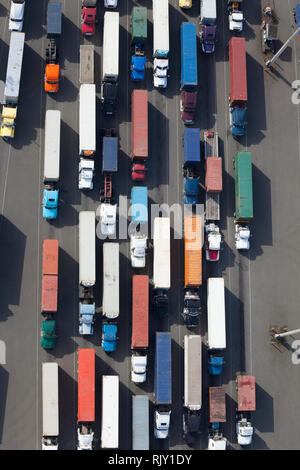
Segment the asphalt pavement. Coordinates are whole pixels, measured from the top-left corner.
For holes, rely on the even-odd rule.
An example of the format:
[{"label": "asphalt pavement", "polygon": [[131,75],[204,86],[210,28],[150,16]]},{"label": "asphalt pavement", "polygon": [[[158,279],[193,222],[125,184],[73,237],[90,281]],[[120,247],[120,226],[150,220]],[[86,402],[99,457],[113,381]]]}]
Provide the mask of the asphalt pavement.
[{"label": "asphalt pavement", "polygon": [[[101,183],[101,128],[115,127],[119,136],[119,171],[113,181],[115,199],[120,195],[129,197],[132,185],[130,178],[131,121],[130,99],[132,88],[147,88],[149,103],[149,158],[147,182],[150,203],[182,204],[182,135],[184,128],[179,115],[180,41],[180,24],[184,21],[198,22],[199,2],[189,11],[180,11],[177,0],[169,0],[170,34],[170,66],[168,88],[162,92],[153,88],[151,63],[152,47],[152,12],[147,1],[119,0],[120,24],[120,67],[119,102],[115,118],[104,118],[100,105],[100,75],[102,63],[103,2],[99,0],[97,33],[92,39],[83,38],[80,25],[80,0],[63,0],[63,34],[60,47],[62,77],[59,94],[47,97],[43,90],[45,41],[46,0],[26,3],[24,30],[26,34],[16,136],[11,144],[0,141],[0,250],[1,256],[0,337],[6,344],[6,364],[0,367],[0,449],[40,449],[42,432],[41,397],[41,363],[54,360],[59,363],[60,421],[60,449],[76,449],[77,383],[77,349],[81,347],[96,348],[96,403],[95,448],[100,448],[101,404],[101,375],[111,373],[120,375],[120,449],[131,449],[131,394],[146,393],[153,404],[154,331],[172,331],[172,389],[173,399],[170,437],[163,443],[153,438],[152,419],[154,408],[150,408],[150,449],[188,449],[182,439],[183,365],[183,338],[188,331],[181,321],[184,266],[182,240],[172,240],[170,307],[169,317],[160,322],[150,313],[150,341],[148,378],[145,386],[139,387],[130,381],[131,295],[131,269],[128,241],[120,240],[120,306],[118,350],[110,357],[101,350],[101,313],[97,317],[94,337],[82,338],[78,332],[78,211],[98,209]],[[227,44],[230,37],[224,2],[218,2],[218,38],[216,54],[204,57],[198,44],[199,93],[196,128],[218,130],[220,138],[219,149],[224,162],[224,181],[221,202],[221,225],[224,241],[220,263],[203,264],[203,313],[197,333],[203,334],[203,410],[202,433],[195,449],[207,449],[208,386],[224,384],[226,391],[227,419],[224,432],[231,448],[238,449],[235,433],[236,373],[243,372],[256,376],[257,408],[253,421],[256,432],[251,449],[297,449],[299,414],[297,403],[300,378],[298,367],[292,363],[292,338],[279,350],[270,344],[269,326],[274,324],[297,328],[300,293],[298,286],[300,172],[299,143],[299,107],[291,102],[292,82],[299,78],[299,44],[296,38],[277,62],[272,73],[264,72],[260,42],[261,0],[253,0],[245,5],[248,91],[248,135],[238,143],[229,135],[228,110],[229,76]],[[95,44],[95,78],[97,97],[97,151],[94,190],[88,193],[78,191],[79,44]],[[42,219],[42,181],[45,113],[46,109],[58,109],[62,112],[61,145],[61,197],[58,219],[50,223]],[[227,345],[224,372],[215,382],[208,376],[206,346],[206,279],[211,276],[224,276],[226,289]],[[59,239],[59,309],[57,314],[58,338],[56,348],[50,353],[40,347],[41,314],[40,307],[42,241],[45,237]],[[232,159],[235,152],[247,148],[253,156],[254,217],[252,224],[251,251],[239,254],[234,247],[234,185]],[[148,10],[149,39],[146,48],[148,61],[145,84],[133,85],[129,76],[130,13],[134,5],[146,6]],[[8,22],[9,0],[0,1],[0,80],[5,80],[9,41]],[[292,10],[297,0],[274,1],[279,21],[279,39],[283,43],[294,30]],[[102,242],[97,239],[97,264],[96,305],[99,312],[102,296]],[[150,248],[145,271],[152,278],[152,252]]]}]

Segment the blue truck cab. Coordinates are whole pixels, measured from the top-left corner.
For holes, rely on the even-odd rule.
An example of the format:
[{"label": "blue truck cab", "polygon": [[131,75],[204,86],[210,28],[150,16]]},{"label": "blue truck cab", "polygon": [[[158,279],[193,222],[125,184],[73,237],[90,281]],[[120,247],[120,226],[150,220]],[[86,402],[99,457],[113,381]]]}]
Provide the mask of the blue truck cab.
[{"label": "blue truck cab", "polygon": [[183,177],[183,182],[184,204],[196,205],[198,201],[199,189],[199,176],[197,176],[200,159],[200,128],[189,128],[185,129],[183,137],[184,154]]},{"label": "blue truck cab", "polygon": [[145,56],[139,55],[133,55],[131,58],[131,80],[136,81],[143,81],[145,78],[146,58]]},{"label": "blue truck cab", "polygon": [[48,219],[55,219],[57,218],[58,206],[59,192],[57,189],[55,190],[44,189],[43,194],[43,218]]},{"label": "blue truck cab", "polygon": [[210,352],[209,354],[209,358],[208,363],[209,374],[214,375],[221,375],[223,368],[224,360],[223,356],[219,355],[216,354],[216,355]]},{"label": "blue truck cab", "polygon": [[117,343],[117,324],[113,323],[103,323],[102,328],[102,347],[103,351],[107,352],[107,353],[116,351]]},{"label": "blue truck cab", "polygon": [[236,108],[231,108],[230,117],[230,128],[233,136],[235,137],[239,137],[245,135],[245,131],[247,122],[246,119],[247,111],[246,107],[242,108],[234,107]]}]

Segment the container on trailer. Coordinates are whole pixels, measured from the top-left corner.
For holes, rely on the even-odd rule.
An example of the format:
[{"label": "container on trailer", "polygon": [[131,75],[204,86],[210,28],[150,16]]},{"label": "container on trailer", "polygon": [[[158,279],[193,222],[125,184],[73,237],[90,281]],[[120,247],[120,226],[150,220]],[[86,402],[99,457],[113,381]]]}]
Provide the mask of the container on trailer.
[{"label": "container on trailer", "polygon": [[23,55],[25,38],[25,33],[12,31],[10,37],[10,43],[8,57],[6,76],[4,92],[4,103],[17,103],[19,95],[22,66]]},{"label": "container on trailer", "polygon": [[196,26],[194,23],[183,22],[181,26],[181,89],[191,90],[197,87],[198,83],[197,58]]},{"label": "container on trailer", "polygon": [[79,99],[79,154],[82,155],[90,156],[94,154],[96,150],[96,88],[95,84],[83,84],[80,86]]},{"label": "container on trailer", "polygon": [[119,243],[107,243],[107,242],[103,244],[103,299],[102,314],[109,319],[116,319],[119,315]]},{"label": "container on trailer", "polygon": [[59,247],[58,240],[46,239],[43,242],[43,255],[42,274],[45,275],[58,275],[58,255]]},{"label": "container on trailer", "polygon": [[255,382],[255,376],[245,376],[239,375],[241,376],[237,376],[238,400],[238,411],[256,411],[256,405]]},{"label": "container on trailer", "polygon": [[234,157],[235,183],[235,219],[238,221],[247,221],[253,218],[253,199],[252,176],[252,157],[250,152],[237,152]]},{"label": "container on trailer", "polygon": [[44,181],[51,182],[58,182],[60,173],[60,139],[61,117],[61,112],[57,110],[46,110],[45,129],[45,137],[44,160]]},{"label": "container on trailer", "polygon": [[166,217],[156,217],[154,220],[154,233],[153,242],[154,252],[153,271],[153,275],[154,287],[160,289],[169,289],[171,284],[170,261],[170,219]]},{"label": "container on trailer", "polygon": [[185,287],[197,287],[202,285],[202,247],[203,243],[202,238],[202,225],[201,216],[196,214],[190,214],[184,217],[184,229],[185,243],[184,247],[185,255]]},{"label": "container on trailer", "polygon": [[57,36],[61,34],[62,30],[62,4],[59,2],[50,2],[48,3],[47,12],[47,35],[48,37],[53,36]]},{"label": "container on trailer", "polygon": [[41,311],[43,312],[53,313],[57,312],[57,308],[58,286],[58,277],[55,275],[43,275],[42,280],[42,288]]},{"label": "container on trailer", "polygon": [[155,337],[155,364],[154,387],[154,397],[156,405],[170,405],[172,402],[172,389],[171,366],[171,336],[169,332],[156,332]]},{"label": "container on trailer", "polygon": [[132,93],[132,154],[131,152],[132,158],[137,160],[140,159],[145,160],[148,156],[148,95],[146,90],[139,90],[135,89]]},{"label": "container on trailer", "polygon": [[209,423],[222,423],[226,422],[226,411],[225,394],[225,389],[222,386],[218,387],[209,387]]},{"label": "container on trailer", "polygon": [[209,156],[211,157],[206,158],[206,173],[205,180],[206,192],[212,192],[217,193],[222,191],[222,158],[214,156]]},{"label": "container on trailer", "polygon": [[191,164],[196,164],[200,162],[200,129],[196,128],[189,128],[185,129],[183,137],[184,153],[184,165]]},{"label": "container on trailer", "polygon": [[153,0],[153,56],[161,58],[168,56],[169,50],[169,0]]},{"label": "container on trailer", "polygon": [[132,23],[131,27],[132,41],[133,44],[142,44],[146,41],[147,37],[147,8],[143,7],[133,7],[132,14]]},{"label": "container on trailer", "polygon": [[220,277],[221,278],[209,278],[207,282],[207,304],[208,326],[208,346],[210,350],[221,350],[226,348],[226,334],[225,311],[225,302],[224,279]]},{"label": "container on trailer", "polygon": [[145,395],[133,395],[132,398],[132,450],[149,450],[149,398]]},{"label": "container on trailer", "polygon": [[113,449],[118,448],[119,444],[119,376],[109,375],[102,375],[102,415],[101,438],[101,445],[102,449]]},{"label": "container on trailer", "polygon": [[96,281],[96,271],[95,256],[96,250],[95,227],[95,211],[80,211],[79,216],[79,282],[82,286],[89,287],[93,286]]},{"label": "container on trailer", "polygon": [[95,349],[78,349],[78,422],[88,422],[90,423],[95,421]]},{"label": "container on trailer", "polygon": [[148,348],[149,338],[149,277],[146,275],[133,275],[132,280],[132,326],[131,349],[144,349]]},{"label": "container on trailer", "polygon": [[192,411],[199,411],[202,406],[202,361],[201,354],[202,344],[200,335],[185,335],[184,338],[184,406]]},{"label": "container on trailer", "polygon": [[118,80],[119,70],[119,12],[110,12],[106,11],[104,14],[103,44],[103,56],[102,81],[108,81],[115,82]]},{"label": "container on trailer", "polygon": [[[59,408],[58,377],[58,364],[54,362],[52,363],[47,362],[42,364],[42,406],[43,428],[43,437],[49,437],[53,438],[58,437],[59,433]],[[42,448],[48,448],[46,446]]]},{"label": "container on trailer", "polygon": [[118,138],[116,137],[109,137],[105,136],[104,138],[103,136],[102,161],[102,172],[109,172],[109,173],[118,171]]},{"label": "container on trailer", "polygon": [[244,38],[232,37],[229,42],[229,52],[230,74],[230,105],[235,106],[244,105],[247,101],[247,85],[246,62],[246,46]]},{"label": "container on trailer", "polygon": [[217,16],[216,4],[216,0],[200,0],[200,24],[213,25],[215,24]]},{"label": "container on trailer", "polygon": [[92,45],[80,45],[80,75],[79,80],[81,84],[94,84],[94,46]]},{"label": "container on trailer", "polygon": [[134,222],[136,224],[143,224],[147,223],[148,219],[148,191],[147,187],[136,186],[131,189],[131,222]]}]

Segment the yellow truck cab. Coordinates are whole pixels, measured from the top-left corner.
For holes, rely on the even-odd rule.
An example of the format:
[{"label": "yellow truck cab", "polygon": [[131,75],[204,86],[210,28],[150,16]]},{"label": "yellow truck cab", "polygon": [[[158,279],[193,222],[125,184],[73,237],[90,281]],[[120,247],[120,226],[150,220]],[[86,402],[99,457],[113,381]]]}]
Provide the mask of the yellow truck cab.
[{"label": "yellow truck cab", "polygon": [[17,107],[15,107],[3,106],[2,113],[2,117],[0,133],[1,137],[5,139],[14,138],[15,128],[15,121],[17,113]]},{"label": "yellow truck cab", "polygon": [[192,0],[179,0],[179,7],[182,8],[191,8],[192,6]]}]

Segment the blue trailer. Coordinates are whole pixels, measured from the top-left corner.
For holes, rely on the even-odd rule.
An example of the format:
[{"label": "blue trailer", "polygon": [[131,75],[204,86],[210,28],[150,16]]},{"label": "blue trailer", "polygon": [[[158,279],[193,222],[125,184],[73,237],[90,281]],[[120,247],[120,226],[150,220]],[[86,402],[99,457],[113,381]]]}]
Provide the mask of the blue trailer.
[{"label": "blue trailer", "polygon": [[184,204],[196,205],[198,201],[199,189],[199,176],[197,176],[199,163],[200,163],[200,128],[189,128],[184,131],[183,139],[184,153],[183,178],[183,182]]},{"label": "blue trailer", "polygon": [[136,186],[131,189],[131,222],[134,222],[136,224],[143,224],[148,222],[148,192],[147,187]]},{"label": "blue trailer", "polygon": [[181,90],[194,91],[198,84],[197,61],[197,53],[196,30],[196,25],[193,23],[184,22],[181,26]]},{"label": "blue trailer", "polygon": [[171,412],[170,407],[172,403],[172,382],[171,359],[171,334],[168,332],[156,332],[155,337],[155,364],[154,387],[154,396],[156,408],[154,418],[154,434],[156,438],[162,439],[167,438],[170,425],[170,416]]},{"label": "blue trailer", "polygon": [[108,136],[103,136],[103,141],[102,158],[103,156],[102,165],[102,173],[112,173],[118,171],[118,137]]}]

